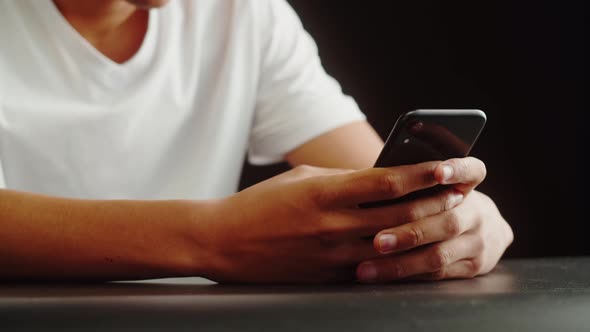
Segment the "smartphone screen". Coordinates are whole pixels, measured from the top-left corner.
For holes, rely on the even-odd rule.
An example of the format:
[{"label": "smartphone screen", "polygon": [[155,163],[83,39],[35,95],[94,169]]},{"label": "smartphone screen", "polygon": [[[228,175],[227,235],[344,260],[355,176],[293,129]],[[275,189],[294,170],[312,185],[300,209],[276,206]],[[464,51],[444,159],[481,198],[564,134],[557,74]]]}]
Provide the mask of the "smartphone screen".
[{"label": "smartphone screen", "polygon": [[[486,114],[480,110],[466,109],[449,110],[445,109],[438,109],[434,110],[417,110],[406,113],[399,117],[386,142],[376,162],[374,167],[389,167],[413,164],[436,160],[442,160],[465,157],[468,155],[484,127],[486,120]],[[423,195],[432,194],[441,190],[445,186],[438,186],[420,192],[411,194],[399,199],[361,204],[360,207],[373,207],[391,204],[404,199],[413,199]]]}]

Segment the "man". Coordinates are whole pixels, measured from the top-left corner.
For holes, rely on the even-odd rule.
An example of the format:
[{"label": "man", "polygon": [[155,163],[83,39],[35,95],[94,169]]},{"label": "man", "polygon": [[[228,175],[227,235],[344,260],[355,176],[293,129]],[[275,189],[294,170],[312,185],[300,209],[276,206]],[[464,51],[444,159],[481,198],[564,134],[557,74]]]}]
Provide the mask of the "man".
[{"label": "man", "polygon": [[[338,281],[387,282],[405,278],[432,279],[471,277],[491,271],[512,239],[512,231],[490,198],[473,190],[486,176],[482,161],[468,158],[385,169],[370,169],[383,144],[355,104],[322,69],[314,44],[285,0],[164,0],[28,0],[0,2],[0,131],[0,189],[0,218],[0,275],[1,279],[81,280],[112,280],[178,276],[203,276],[219,282],[321,282]],[[296,168],[235,194],[245,151],[253,163],[262,164],[285,160]],[[372,209],[357,209],[358,203],[397,197],[438,184],[453,184],[453,189],[433,197]]]}]

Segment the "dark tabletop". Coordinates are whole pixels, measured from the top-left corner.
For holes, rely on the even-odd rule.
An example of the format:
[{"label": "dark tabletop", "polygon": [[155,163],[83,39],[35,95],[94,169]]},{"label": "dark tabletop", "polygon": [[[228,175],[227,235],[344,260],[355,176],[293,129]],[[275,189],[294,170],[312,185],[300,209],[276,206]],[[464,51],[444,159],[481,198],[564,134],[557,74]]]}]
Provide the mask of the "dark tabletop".
[{"label": "dark tabletop", "polygon": [[489,275],[469,280],[378,285],[254,286],[232,286],[216,285],[202,278],[165,279],[134,282],[77,285],[69,284],[0,284],[0,331],[20,330],[133,331],[228,331],[232,330],[251,331],[467,331],[590,331],[590,257],[505,260]]}]

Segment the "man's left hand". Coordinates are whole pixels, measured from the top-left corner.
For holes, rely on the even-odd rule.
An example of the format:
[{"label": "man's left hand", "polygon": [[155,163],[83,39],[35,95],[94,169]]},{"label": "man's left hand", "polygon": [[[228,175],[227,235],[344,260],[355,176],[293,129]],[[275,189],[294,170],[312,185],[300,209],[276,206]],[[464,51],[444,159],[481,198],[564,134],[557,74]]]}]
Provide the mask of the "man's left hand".
[{"label": "man's left hand", "polygon": [[452,189],[463,195],[463,202],[451,209],[439,214],[379,232],[374,239],[374,247],[384,257],[363,262],[357,267],[357,278],[362,282],[386,282],[404,279],[435,280],[474,277],[491,271],[513,240],[513,234],[511,228],[501,215],[495,204],[488,196],[473,190],[486,177],[485,165],[477,159],[469,157],[458,159],[451,159],[440,164],[435,172],[435,177],[440,184],[452,185]]}]

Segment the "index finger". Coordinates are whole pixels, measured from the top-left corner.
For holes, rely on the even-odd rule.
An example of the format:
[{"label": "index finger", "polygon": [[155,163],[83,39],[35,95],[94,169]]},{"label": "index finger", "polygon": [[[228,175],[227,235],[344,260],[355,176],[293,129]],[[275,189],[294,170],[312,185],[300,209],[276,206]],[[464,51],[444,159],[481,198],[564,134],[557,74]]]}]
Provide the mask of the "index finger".
[{"label": "index finger", "polygon": [[321,205],[354,206],[363,203],[397,198],[418,190],[434,186],[438,183],[435,177],[435,171],[440,161],[434,161],[417,164],[400,166],[386,168],[371,168],[349,173],[323,177],[316,192],[318,201]]}]

